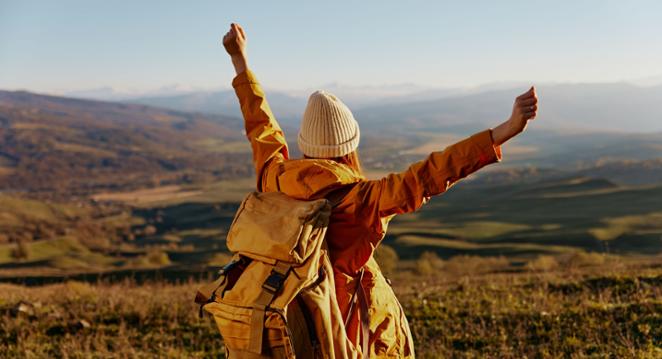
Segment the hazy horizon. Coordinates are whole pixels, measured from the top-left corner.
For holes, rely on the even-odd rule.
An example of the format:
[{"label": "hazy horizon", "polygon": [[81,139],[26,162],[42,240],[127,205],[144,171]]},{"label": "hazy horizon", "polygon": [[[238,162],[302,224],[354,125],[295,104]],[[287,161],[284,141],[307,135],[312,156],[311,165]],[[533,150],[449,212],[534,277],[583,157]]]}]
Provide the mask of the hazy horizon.
[{"label": "hazy horizon", "polygon": [[[341,89],[345,91],[359,91],[356,95],[360,96],[362,90],[375,91],[373,92],[364,92],[367,97],[379,95],[385,97],[396,97],[414,94],[420,91],[448,91],[447,96],[486,92],[495,90],[514,89],[531,85],[538,87],[543,86],[574,85],[612,85],[617,84],[628,85],[642,88],[662,86],[662,76],[653,76],[642,78],[625,79],[618,81],[587,81],[569,82],[554,81],[534,83],[523,81],[505,81],[481,83],[476,85],[451,87],[434,87],[416,83],[355,84],[340,82],[329,82],[299,88],[275,87],[268,84],[262,84],[265,89],[270,92],[277,92],[295,97],[306,97],[317,89]],[[88,99],[93,99],[113,101],[147,97],[163,97],[200,93],[213,93],[223,91],[233,91],[230,83],[207,87],[198,87],[186,84],[174,83],[156,87],[143,89],[129,88],[118,88],[110,86],[103,86],[62,90],[43,90],[21,87],[0,87],[0,90],[9,91],[24,91],[39,94]]]}]

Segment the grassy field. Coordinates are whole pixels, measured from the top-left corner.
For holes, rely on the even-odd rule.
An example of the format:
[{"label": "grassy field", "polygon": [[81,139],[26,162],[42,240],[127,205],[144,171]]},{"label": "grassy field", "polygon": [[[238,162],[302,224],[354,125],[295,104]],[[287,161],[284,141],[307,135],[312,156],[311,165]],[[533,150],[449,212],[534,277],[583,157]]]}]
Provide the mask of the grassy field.
[{"label": "grassy field", "polygon": [[[662,356],[662,263],[661,258],[607,258],[600,263],[585,261],[566,262],[555,269],[540,270],[533,266],[525,268],[512,266],[484,271],[469,272],[457,269],[475,268],[475,258],[463,258],[464,267],[454,267],[452,261],[438,263],[440,271],[426,275],[416,272],[414,262],[402,262],[399,271],[391,276],[395,290],[407,314],[415,337],[417,353],[420,358],[456,357],[477,358],[555,358],[559,357],[654,358]],[[199,319],[197,309],[192,301],[197,282],[171,284],[164,282],[137,283],[127,280],[113,283],[100,281],[92,284],[71,281],[36,287],[0,284],[0,358],[42,358],[49,357],[72,358],[206,358],[223,356],[222,342],[210,318]]]},{"label": "grassy field", "polygon": [[[415,338],[419,357],[528,358],[564,357],[655,358],[662,355],[662,185],[618,185],[602,179],[577,177],[563,179],[500,185],[463,183],[434,199],[417,212],[394,218],[378,256],[407,312]],[[0,343],[0,357],[125,358],[201,358],[223,356],[222,342],[209,318],[199,320],[192,298],[199,276],[228,261],[225,236],[241,199],[255,186],[253,178],[234,181],[166,186],[133,191],[100,193],[94,201],[56,202],[0,194],[0,283]],[[24,256],[15,255],[20,241]]]}]

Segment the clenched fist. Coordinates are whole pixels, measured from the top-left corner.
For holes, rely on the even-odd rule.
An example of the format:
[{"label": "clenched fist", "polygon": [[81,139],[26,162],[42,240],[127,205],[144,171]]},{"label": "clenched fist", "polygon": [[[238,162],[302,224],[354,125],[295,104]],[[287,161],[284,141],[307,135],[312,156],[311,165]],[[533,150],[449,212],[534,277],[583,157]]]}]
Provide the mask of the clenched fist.
[{"label": "clenched fist", "polygon": [[226,50],[230,56],[245,55],[246,37],[243,28],[239,25],[233,22],[229,31],[224,36],[222,41],[224,46]]},{"label": "clenched fist", "polygon": [[493,142],[497,146],[504,143],[513,137],[524,131],[528,122],[536,117],[538,108],[538,99],[533,85],[529,90],[516,98],[511,117],[500,125],[496,127],[491,131]]},{"label": "clenched fist", "polygon": [[512,128],[515,133],[521,133],[526,127],[528,121],[536,117],[538,106],[537,107],[538,99],[533,85],[528,91],[517,97],[513,106],[512,114],[509,120],[511,124]]},{"label": "clenched fist", "polygon": [[247,70],[248,66],[245,52],[246,46],[246,37],[243,28],[238,24],[232,22],[230,29],[223,38],[223,45],[227,52],[230,56],[237,75]]}]

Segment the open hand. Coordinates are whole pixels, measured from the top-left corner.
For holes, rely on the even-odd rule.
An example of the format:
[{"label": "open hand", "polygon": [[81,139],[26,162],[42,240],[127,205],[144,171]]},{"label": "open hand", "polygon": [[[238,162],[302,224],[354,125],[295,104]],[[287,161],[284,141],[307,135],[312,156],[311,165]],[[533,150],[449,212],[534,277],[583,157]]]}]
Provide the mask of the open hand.
[{"label": "open hand", "polygon": [[517,97],[513,106],[512,114],[509,120],[514,135],[522,132],[526,128],[528,121],[533,119],[536,117],[538,108],[538,100],[535,89],[533,85],[528,91]]},{"label": "open hand", "polygon": [[245,56],[246,41],[246,37],[243,28],[238,24],[232,23],[229,31],[224,36],[222,41],[225,48],[229,55],[233,57],[238,56]]}]

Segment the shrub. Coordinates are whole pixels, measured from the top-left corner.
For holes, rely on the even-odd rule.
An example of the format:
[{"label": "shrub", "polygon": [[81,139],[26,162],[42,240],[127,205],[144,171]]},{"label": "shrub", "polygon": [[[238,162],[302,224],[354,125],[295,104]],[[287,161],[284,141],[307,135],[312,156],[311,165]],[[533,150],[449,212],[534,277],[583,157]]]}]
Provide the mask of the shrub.
[{"label": "shrub", "polygon": [[396,251],[391,247],[387,245],[380,244],[377,248],[374,254],[374,257],[381,269],[384,274],[387,275],[393,274],[398,265],[399,257]]},{"label": "shrub", "polygon": [[147,261],[148,264],[162,266],[169,265],[170,263],[170,258],[168,257],[168,253],[158,249],[153,249],[148,252],[146,257]]},{"label": "shrub", "polygon": [[531,271],[538,272],[545,272],[557,269],[559,265],[558,261],[552,256],[546,255],[541,255],[526,264],[526,268]]},{"label": "shrub", "polygon": [[15,259],[20,260],[28,259],[30,255],[30,251],[25,238],[21,237],[17,237],[16,240],[16,245],[11,251],[11,257]]},{"label": "shrub", "polygon": [[444,265],[443,259],[442,261],[435,252],[424,251],[416,262],[416,272],[421,275],[431,275],[440,270]]},{"label": "shrub", "polygon": [[143,230],[143,234],[146,236],[152,236],[156,234],[158,232],[156,227],[152,225],[147,225]]},{"label": "shrub", "polygon": [[564,258],[563,263],[566,267],[572,268],[598,266],[602,265],[606,262],[607,256],[604,254],[593,252],[576,251],[569,255]]}]

